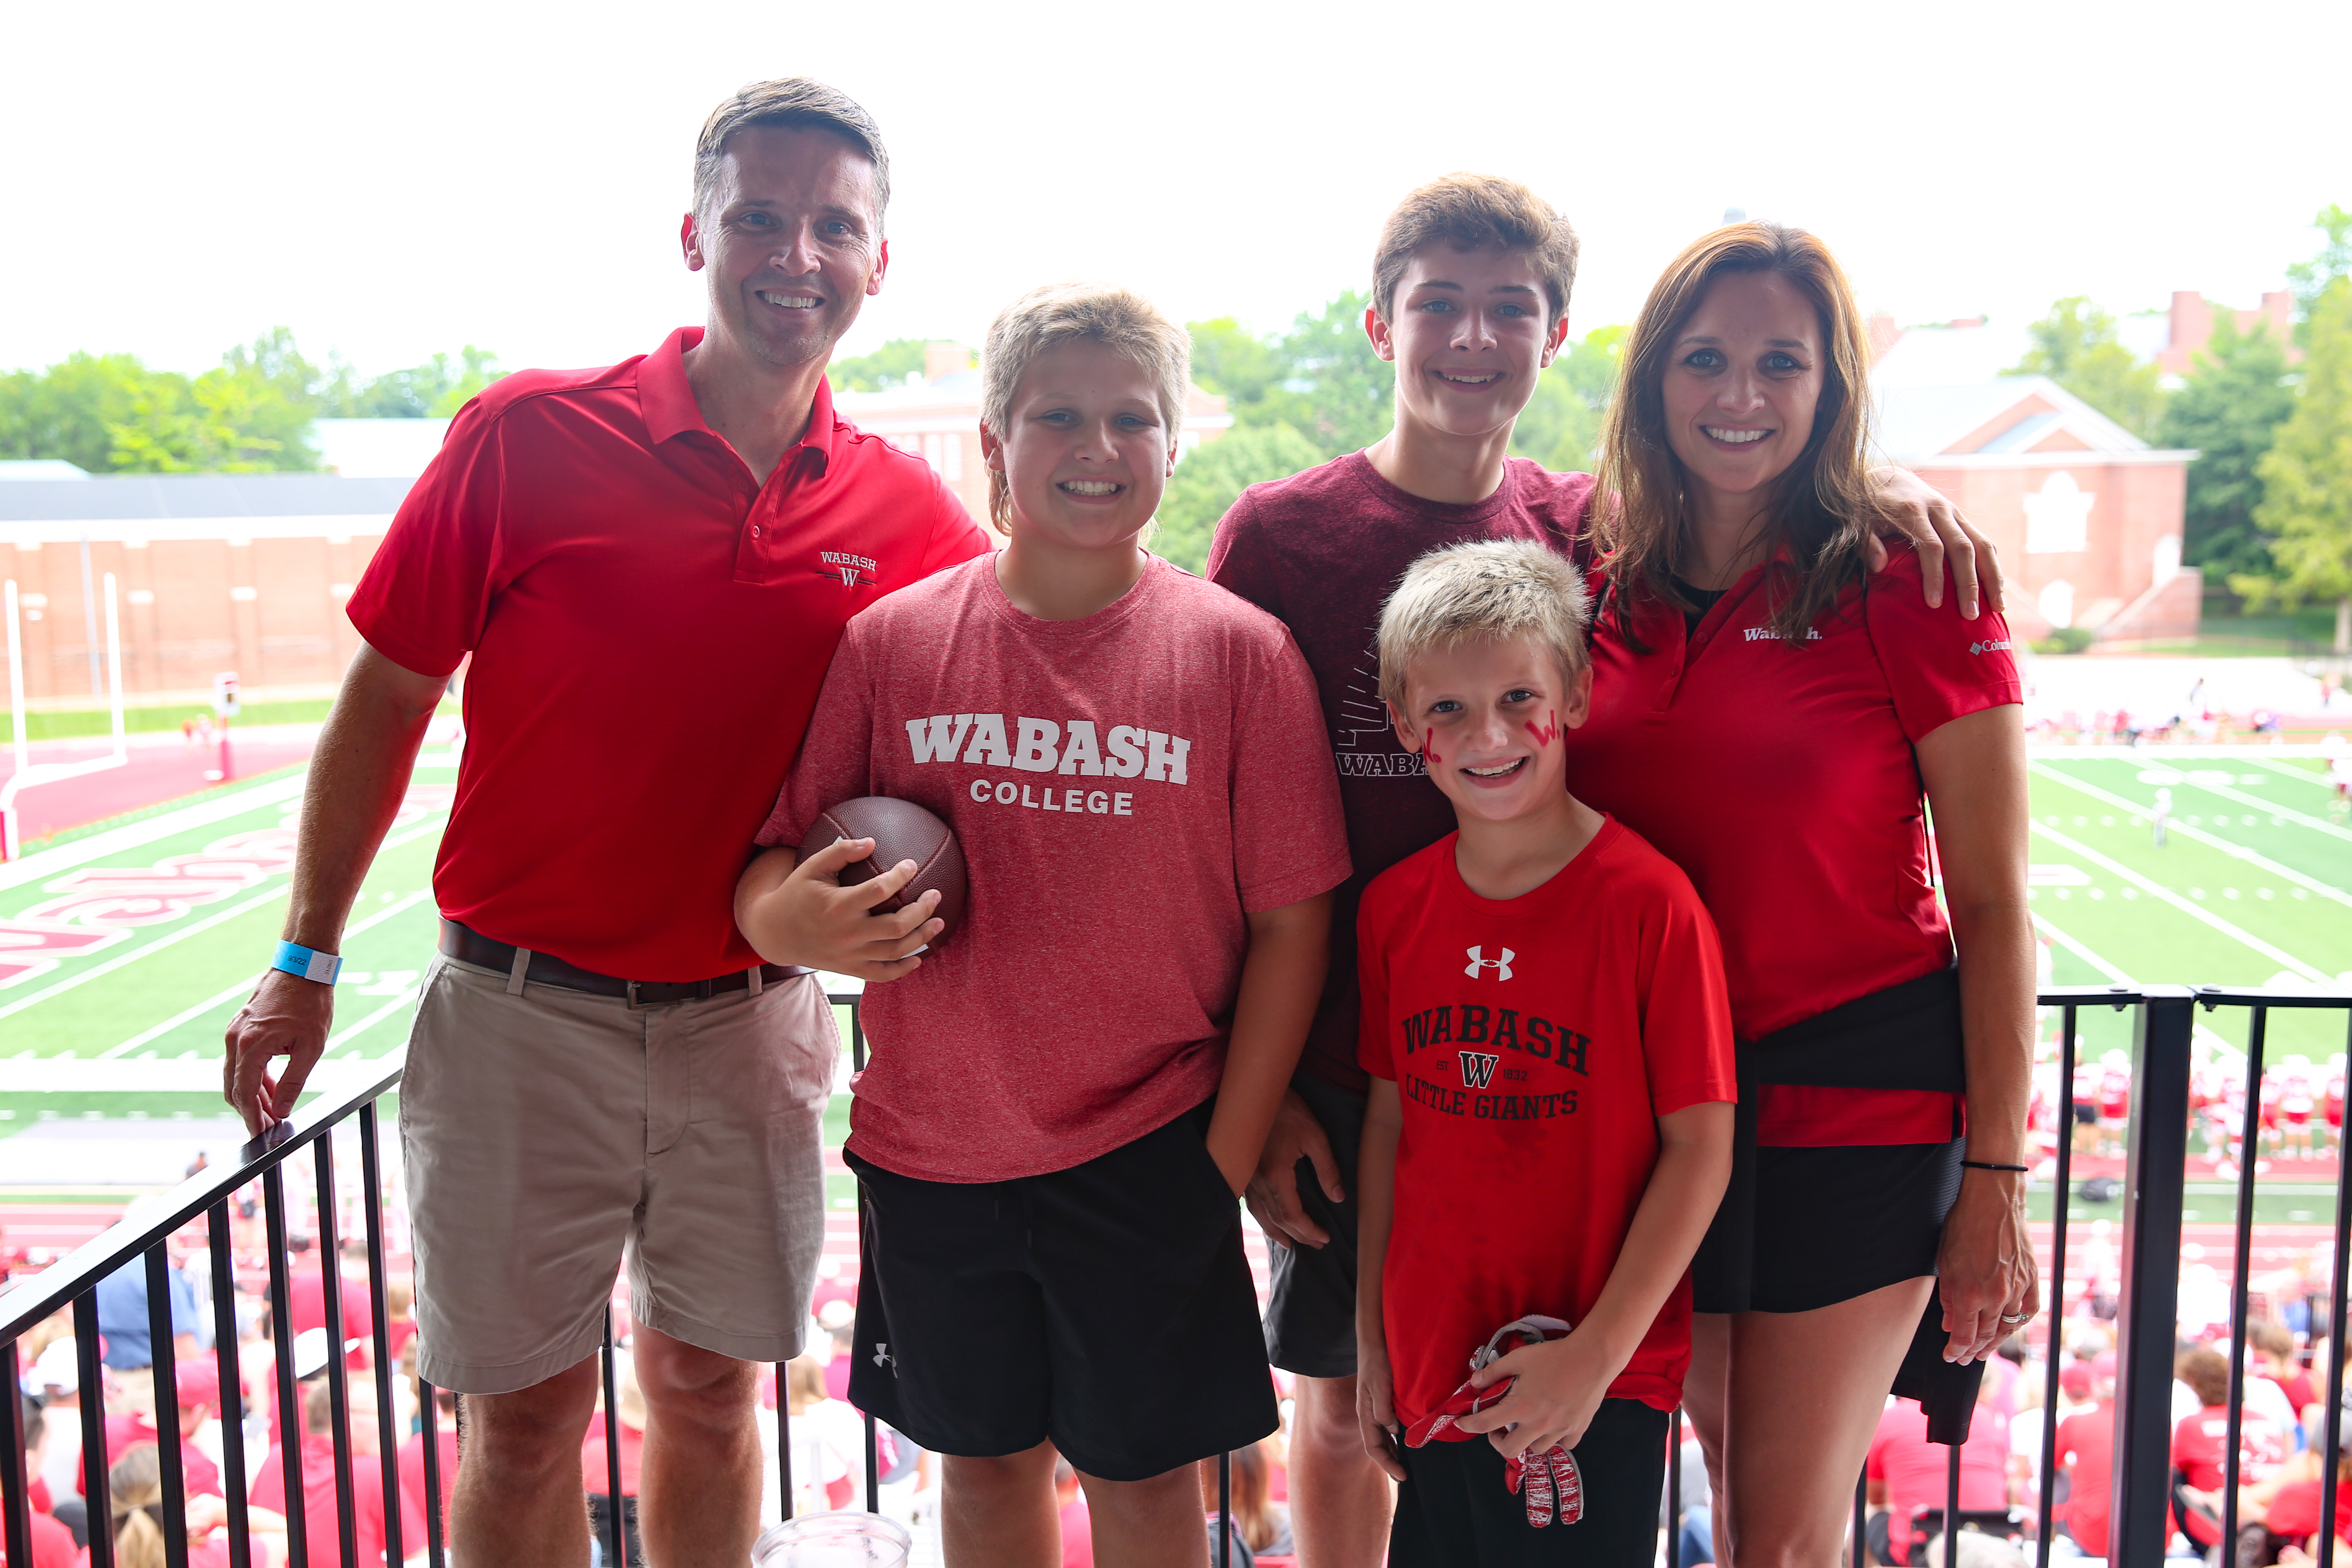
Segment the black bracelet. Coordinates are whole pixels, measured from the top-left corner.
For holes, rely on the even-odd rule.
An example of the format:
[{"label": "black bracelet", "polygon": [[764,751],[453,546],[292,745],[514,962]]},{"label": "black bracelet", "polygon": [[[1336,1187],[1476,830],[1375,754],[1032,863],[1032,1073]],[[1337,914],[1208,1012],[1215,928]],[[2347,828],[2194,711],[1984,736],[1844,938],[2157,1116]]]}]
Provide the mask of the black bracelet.
[{"label": "black bracelet", "polygon": [[1965,1168],[1999,1172],[2029,1173],[2029,1167],[2024,1165],[1979,1162],[1963,1159],[1959,1163]]}]

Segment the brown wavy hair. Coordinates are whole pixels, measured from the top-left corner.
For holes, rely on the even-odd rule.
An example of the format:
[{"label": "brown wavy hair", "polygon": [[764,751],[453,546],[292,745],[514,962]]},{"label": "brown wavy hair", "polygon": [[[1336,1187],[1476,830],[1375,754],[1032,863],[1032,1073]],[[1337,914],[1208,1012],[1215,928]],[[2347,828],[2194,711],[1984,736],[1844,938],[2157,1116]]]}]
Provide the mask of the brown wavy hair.
[{"label": "brown wavy hair", "polygon": [[1619,634],[1631,643],[1633,601],[1651,597],[1685,611],[1696,607],[1675,585],[1690,552],[1692,522],[1685,470],[1668,442],[1662,386],[1675,344],[1717,279],[1733,273],[1773,272],[1789,279],[1814,305],[1824,342],[1823,382],[1810,439],[1765,501],[1769,624],[1787,647],[1805,647],[1807,630],[1834,603],[1843,584],[1864,577],[1864,551],[1874,520],[1866,459],[1869,359],[1864,323],[1843,270],[1821,241],[1807,232],[1770,223],[1748,222],[1721,227],[1691,243],[1659,278],[1624,343],[1619,391],[1606,416],[1597,489],[1608,501],[1595,527],[1610,586],[1607,613]]}]

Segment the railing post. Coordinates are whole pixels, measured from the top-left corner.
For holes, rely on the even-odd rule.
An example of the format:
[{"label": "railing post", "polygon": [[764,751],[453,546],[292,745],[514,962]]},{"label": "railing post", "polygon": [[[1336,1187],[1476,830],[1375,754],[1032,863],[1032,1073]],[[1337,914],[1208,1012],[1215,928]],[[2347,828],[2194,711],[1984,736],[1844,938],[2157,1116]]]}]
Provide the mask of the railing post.
[{"label": "railing post", "polygon": [[[158,1442],[162,1510],[166,1520],[185,1520],[184,1451],[178,1423],[174,1303],[167,1240],[158,1239],[147,1250],[143,1258],[147,1289],[152,1363],[151,1374]],[[164,1555],[168,1568],[186,1568],[188,1544],[184,1530],[164,1530]]]},{"label": "railing post", "polygon": [[30,1521],[31,1505],[28,1475],[25,1462],[29,1438],[22,1425],[24,1400],[20,1392],[18,1342],[13,1338],[0,1343],[0,1378],[5,1378],[5,1398],[0,1398],[0,1545],[9,1562],[31,1563]]},{"label": "railing post", "polygon": [[94,1285],[73,1299],[82,1447],[81,1459],[89,1530],[89,1549],[92,1568],[115,1568],[109,1457],[105,1435],[104,1372],[99,1350],[100,1342]]},{"label": "railing post", "polygon": [[228,1552],[232,1568],[251,1568],[247,1466],[244,1448],[243,1418],[246,1414],[228,1198],[223,1197],[206,1210],[214,1311],[215,1363],[220,1380],[221,1477],[227,1511]]},{"label": "railing post", "polygon": [[2118,1329],[2118,1365],[2108,1559],[2123,1564],[2158,1563],[2164,1559],[2168,1533],[2170,1419],[2194,998],[2185,986],[2147,987],[2136,1030],[2133,1099],[2129,1122]]}]

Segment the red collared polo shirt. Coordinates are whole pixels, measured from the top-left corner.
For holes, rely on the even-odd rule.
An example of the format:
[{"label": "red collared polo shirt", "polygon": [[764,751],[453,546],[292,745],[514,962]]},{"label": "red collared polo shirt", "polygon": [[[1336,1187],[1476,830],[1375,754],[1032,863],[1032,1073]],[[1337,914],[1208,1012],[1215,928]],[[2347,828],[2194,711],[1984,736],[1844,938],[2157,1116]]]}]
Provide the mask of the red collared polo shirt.
[{"label": "red collared polo shirt", "polygon": [[502,380],[459,412],[436,460],[411,490],[348,605],[352,622],[373,647],[404,668],[440,677],[473,654],[464,693],[467,742],[434,879],[440,910],[484,934],[625,979],[690,982],[758,963],[731,920],[732,889],[796,751],[843,625],[885,594],[989,550],[986,537],[924,462],[838,420],[821,380],[808,431],[762,485],[699,415],[682,363],[701,331],[685,328],[652,353],[593,372],[525,371]]},{"label": "red collared polo shirt", "polygon": [[[1656,603],[1636,610],[1634,647],[1605,611],[1595,617],[1591,716],[1568,744],[1568,787],[1579,799],[1627,823],[1687,873],[1720,930],[1736,1037],[1750,1042],[1858,997],[1937,972],[1954,961],[1950,927],[1931,884],[1916,743],[1951,720],[2021,700],[2008,626],[1996,612],[1964,622],[1950,591],[1937,609],[1926,605],[1918,559],[1906,545],[1891,542],[1886,569],[1846,588],[1798,649],[1784,647],[1769,626],[1771,604],[1761,568],[1744,574],[1687,636],[1681,614]],[[1952,1097],[1935,1093],[1774,1087],[1759,1100],[1759,1144],[1925,1142],[1951,1138]]]}]

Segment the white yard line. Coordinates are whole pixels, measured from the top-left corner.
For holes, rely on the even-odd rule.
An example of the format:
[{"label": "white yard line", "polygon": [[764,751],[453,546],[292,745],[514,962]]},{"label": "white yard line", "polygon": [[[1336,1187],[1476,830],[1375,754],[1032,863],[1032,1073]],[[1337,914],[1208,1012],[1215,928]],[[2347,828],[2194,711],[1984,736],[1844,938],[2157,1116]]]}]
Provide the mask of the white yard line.
[{"label": "white yard line", "polygon": [[2178,894],[2167,887],[2039,822],[2031,824],[2032,831],[2063,848],[2105,869],[2306,979],[2319,984],[2332,984],[2335,978]]},{"label": "white yard line", "polygon": [[[248,976],[215,995],[183,1011],[91,1058],[95,1060],[116,1059],[248,992],[257,980],[257,975]],[[430,896],[430,888],[411,893],[365,919],[348,927],[344,934],[346,940],[401,913]]]},{"label": "white yard line", "polygon": [[412,1004],[421,992],[421,984],[410,987],[364,1017],[331,1036],[320,1051],[322,1058],[388,1016]]},{"label": "white yard line", "polygon": [[2326,819],[2294,810],[2230,786],[2189,781],[2183,784],[2183,788],[2202,790],[2320,831],[2342,840],[2352,842],[2352,830]]},{"label": "white yard line", "polygon": [[0,891],[43,879],[198,826],[207,826],[299,797],[305,775],[297,775],[202,803],[53,847],[0,866]]},{"label": "white yard line", "polygon": [[[0,1007],[1,1019],[164,949],[289,893],[290,882],[110,960],[88,971],[68,977]],[[379,850],[395,847],[436,830],[446,824],[446,817],[437,816],[386,839]],[[393,911],[385,911],[352,929],[363,930]],[[411,895],[398,908],[404,908],[430,893],[430,889],[422,893]]]},{"label": "white yard line", "polygon": [[2332,790],[2332,785],[2324,772],[2294,767],[2265,757],[2253,759],[2262,766],[2268,770],[2288,777],[2303,781],[2321,788]]},{"label": "white yard line", "polygon": [[0,1018],[5,1018],[113,972],[218,925],[287,896],[289,887],[281,885],[91,968],[55,983],[37,992],[0,1007]]},{"label": "white yard line", "polygon": [[2137,983],[2129,975],[2072,936],[2058,929],[2038,911],[2031,915],[2033,925],[2054,943],[2067,950],[2099,972],[2108,983],[2135,987]]},{"label": "white yard line", "polygon": [[[2352,908],[2352,893],[2271,859],[2242,845],[2172,817],[2168,819],[2168,831],[2210,846],[2259,869]],[[2076,778],[2063,771],[2038,763],[2030,763],[2030,771],[2061,783],[2139,817],[2152,821],[2153,810]]]}]

